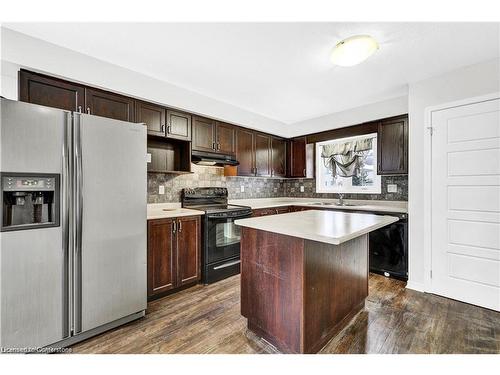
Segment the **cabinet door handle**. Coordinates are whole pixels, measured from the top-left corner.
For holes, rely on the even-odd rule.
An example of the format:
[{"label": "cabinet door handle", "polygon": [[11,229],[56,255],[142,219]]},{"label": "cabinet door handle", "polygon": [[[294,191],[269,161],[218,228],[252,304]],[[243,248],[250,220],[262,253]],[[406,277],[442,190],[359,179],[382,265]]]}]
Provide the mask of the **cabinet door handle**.
[{"label": "cabinet door handle", "polygon": [[177,227],[177,222],[174,220],[172,223],[172,233],[176,233]]},{"label": "cabinet door handle", "polygon": [[220,142],[217,142],[217,151],[221,150],[220,149]]},{"label": "cabinet door handle", "polygon": [[161,130],[159,130],[163,133],[165,130],[165,125],[162,124],[161,126]]},{"label": "cabinet door handle", "polygon": [[305,178],[306,174],[306,170],[304,167],[303,171],[303,175]]},{"label": "cabinet door handle", "polygon": [[168,125],[167,128],[167,134],[170,134],[171,132],[171,125]]},{"label": "cabinet door handle", "polygon": [[182,222],[180,221],[178,221],[178,232],[181,232],[182,230]]},{"label": "cabinet door handle", "polygon": [[212,144],[212,149],[215,150],[216,150],[216,144],[214,141]]},{"label": "cabinet door handle", "polygon": [[91,114],[91,110],[90,107],[87,107],[86,112],[87,110],[87,114]]}]

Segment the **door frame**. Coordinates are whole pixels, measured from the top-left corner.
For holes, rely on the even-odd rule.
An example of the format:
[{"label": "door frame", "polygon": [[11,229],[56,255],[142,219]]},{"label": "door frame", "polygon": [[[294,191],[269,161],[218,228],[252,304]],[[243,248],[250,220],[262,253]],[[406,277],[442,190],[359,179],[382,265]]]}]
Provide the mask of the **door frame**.
[{"label": "door frame", "polygon": [[434,112],[462,106],[470,105],[493,100],[500,99],[500,92],[494,92],[489,94],[473,97],[445,103],[425,108],[424,137],[424,181],[423,185],[424,191],[424,231],[423,235],[424,241],[424,292],[434,293],[431,274],[432,270],[432,135],[430,130],[432,129],[432,116]]}]

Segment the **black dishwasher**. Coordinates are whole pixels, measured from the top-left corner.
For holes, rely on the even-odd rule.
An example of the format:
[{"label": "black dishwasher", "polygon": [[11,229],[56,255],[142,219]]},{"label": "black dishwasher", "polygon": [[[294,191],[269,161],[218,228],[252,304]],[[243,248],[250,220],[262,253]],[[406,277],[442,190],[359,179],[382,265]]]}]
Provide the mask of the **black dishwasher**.
[{"label": "black dishwasher", "polygon": [[369,266],[370,272],[381,274],[389,277],[393,277],[398,279],[407,280],[408,276],[408,215],[401,213],[384,213],[382,214],[399,217],[399,221],[374,231],[369,234]]}]

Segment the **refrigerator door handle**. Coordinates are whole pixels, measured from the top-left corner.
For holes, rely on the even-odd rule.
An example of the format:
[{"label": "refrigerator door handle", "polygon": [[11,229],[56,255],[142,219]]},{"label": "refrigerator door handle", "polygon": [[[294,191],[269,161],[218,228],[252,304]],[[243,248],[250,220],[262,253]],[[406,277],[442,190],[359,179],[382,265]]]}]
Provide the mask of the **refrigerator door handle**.
[{"label": "refrigerator door handle", "polygon": [[82,162],[81,129],[81,120],[80,115],[74,116],[74,125],[73,129],[74,135],[73,139],[74,151],[74,193],[74,232],[75,239],[74,243],[73,276],[73,326],[74,334],[81,332],[82,312],[82,308],[81,304],[82,298],[81,271],[82,273],[82,226],[83,204],[83,196],[82,187],[83,183]]},{"label": "refrigerator door handle", "polygon": [[62,217],[61,224],[62,232],[63,270],[63,338],[68,338],[71,334],[71,324],[72,324],[70,304],[71,304],[70,287],[71,287],[70,280],[72,274],[70,268],[71,261],[70,250],[70,196],[71,186],[70,179],[71,175],[70,170],[70,154],[72,115],[67,112],[66,121],[63,130],[62,168],[61,191],[61,197]]}]

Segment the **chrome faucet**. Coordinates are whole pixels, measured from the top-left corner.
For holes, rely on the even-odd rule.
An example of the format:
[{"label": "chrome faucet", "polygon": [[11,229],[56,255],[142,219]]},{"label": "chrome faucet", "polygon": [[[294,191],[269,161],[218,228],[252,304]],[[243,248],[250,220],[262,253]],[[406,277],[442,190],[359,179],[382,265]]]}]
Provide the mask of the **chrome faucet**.
[{"label": "chrome faucet", "polygon": [[344,200],[343,199],[344,195],[343,193],[339,193],[339,203],[337,203],[341,206],[345,205],[344,204]]}]

